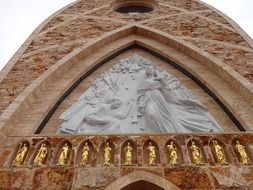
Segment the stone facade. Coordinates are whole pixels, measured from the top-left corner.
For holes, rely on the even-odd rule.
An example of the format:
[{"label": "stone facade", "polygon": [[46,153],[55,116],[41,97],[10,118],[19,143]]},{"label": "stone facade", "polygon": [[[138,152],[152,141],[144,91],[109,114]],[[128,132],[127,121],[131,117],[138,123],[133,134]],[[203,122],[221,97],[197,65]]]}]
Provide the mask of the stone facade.
[{"label": "stone facade", "polygon": [[[37,28],[1,72],[0,83],[0,189],[36,189],[111,190],[118,189],[127,190],[146,187],[147,190],[164,189],[252,189],[252,150],[253,137],[251,133],[253,124],[252,114],[253,110],[253,42],[232,20],[213,8],[197,0],[135,0],[140,4],[150,3],[154,5],[154,10],[148,13],[134,14],[122,14],[114,11],[114,7],[125,1],[117,0],[112,1],[98,0],[78,0],[54,14]],[[208,109],[224,129],[225,134],[156,134],[128,136],[124,135],[95,136],[73,136],[57,135],[56,131],[59,125],[58,116],[75,101],[75,100],[101,73],[117,63],[120,59],[136,52],[153,61],[164,69],[178,77],[185,86],[189,88]],[[135,157],[134,165],[125,167],[122,163],[122,146],[129,140],[134,143]],[[168,164],[166,145],[172,138],[178,146],[181,155],[179,164],[174,166]],[[93,146],[93,160],[87,167],[80,166],[80,147],[87,139]],[[228,161],[226,165],[218,164],[214,157],[210,143],[212,139],[217,139],[222,144]],[[203,164],[199,165],[192,163],[189,147],[190,139],[195,139],[204,154]],[[36,152],[43,141],[47,142],[50,150],[44,166],[34,166],[33,162]],[[103,166],[101,157],[102,145],[105,141],[110,141],[114,148],[112,166]],[[23,164],[18,167],[13,167],[13,161],[20,142],[27,142],[29,146],[29,151]],[[234,142],[237,138],[245,146],[251,162],[246,165],[240,163],[234,148]],[[69,142],[71,146],[68,162],[65,166],[58,166],[56,160],[60,149],[64,142]],[[151,140],[155,143],[158,157],[155,165],[148,165],[145,144]],[[240,131],[245,129],[246,133],[240,133]]]},{"label": "stone facade", "polygon": [[[104,189],[108,186],[122,177],[125,179],[124,183],[131,180],[133,174],[140,171],[150,173],[155,176],[159,176],[167,180],[181,189],[250,189],[252,186],[252,152],[253,134],[234,134],[208,135],[166,135],[134,136],[74,136],[59,137],[55,136],[39,137],[26,137],[25,139],[20,137],[11,137],[5,144],[1,158],[0,176],[4,176],[0,178],[0,188],[5,189],[44,189],[48,188],[53,189],[71,189],[75,190],[88,189]],[[17,151],[18,144],[24,140],[30,144],[28,153],[22,166],[16,167],[13,166],[13,160]],[[43,166],[37,166],[33,164],[34,157],[42,142],[48,142],[49,154],[45,163]],[[223,147],[228,163],[223,165],[216,162],[212,148],[212,140],[216,139]],[[71,146],[70,154],[65,166],[57,166],[57,154],[65,141],[70,142]],[[179,154],[182,154],[177,165],[171,165],[168,162],[168,151],[166,146],[172,139],[177,146]],[[234,145],[235,140],[239,140],[245,147],[251,160],[248,166],[240,163]],[[204,160],[202,164],[193,164],[191,156],[191,151],[188,145],[193,141],[198,142],[202,152]],[[131,142],[133,149],[133,164],[129,166],[124,165],[123,150],[126,142]],[[113,149],[112,156],[113,160],[109,166],[103,166],[103,144],[108,141]],[[157,157],[154,165],[148,165],[147,160],[147,151],[146,142],[151,142],[156,145]],[[90,142],[90,152],[91,158],[86,166],[80,166],[80,158],[84,142]]]}]

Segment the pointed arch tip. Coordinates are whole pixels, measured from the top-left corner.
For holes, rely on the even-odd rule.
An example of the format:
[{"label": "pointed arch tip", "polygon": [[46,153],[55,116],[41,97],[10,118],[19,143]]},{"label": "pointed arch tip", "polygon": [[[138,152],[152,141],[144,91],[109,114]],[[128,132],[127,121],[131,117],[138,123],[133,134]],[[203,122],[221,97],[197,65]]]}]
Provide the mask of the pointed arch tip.
[{"label": "pointed arch tip", "polygon": [[162,177],[158,175],[154,174],[150,172],[144,171],[135,171],[131,173],[121,177],[106,187],[105,190],[120,190],[136,182],[141,181],[147,182],[152,184],[162,189],[167,190],[179,190],[181,189],[169,181]]}]

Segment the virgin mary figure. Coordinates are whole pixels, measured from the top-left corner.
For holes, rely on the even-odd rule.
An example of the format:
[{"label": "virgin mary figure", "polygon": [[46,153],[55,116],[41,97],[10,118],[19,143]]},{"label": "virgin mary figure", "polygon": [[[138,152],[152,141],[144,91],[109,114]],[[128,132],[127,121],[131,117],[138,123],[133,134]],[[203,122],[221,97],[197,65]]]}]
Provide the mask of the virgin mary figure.
[{"label": "virgin mary figure", "polygon": [[182,86],[179,81],[172,76],[167,75],[159,78],[157,75],[157,72],[153,65],[146,68],[144,81],[142,81],[138,90],[138,100],[139,112],[142,113],[144,121],[143,124],[145,130],[151,132],[212,132],[210,131],[217,132],[222,130],[218,124],[206,109],[195,99],[191,96],[189,92],[185,92],[187,89],[180,89]]}]

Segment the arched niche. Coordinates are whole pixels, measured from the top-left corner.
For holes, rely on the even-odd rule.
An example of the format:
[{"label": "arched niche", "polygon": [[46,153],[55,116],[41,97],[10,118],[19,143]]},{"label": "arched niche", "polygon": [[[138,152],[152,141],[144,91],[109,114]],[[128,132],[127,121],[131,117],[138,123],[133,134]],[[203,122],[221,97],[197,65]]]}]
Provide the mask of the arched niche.
[{"label": "arched niche", "polygon": [[[102,166],[111,166],[119,164],[115,162],[115,152],[116,154],[115,144],[109,139],[108,139],[101,143],[101,144],[99,148],[98,159],[98,163]],[[109,164],[106,164],[105,157],[105,148],[108,147],[108,145],[110,149],[109,151],[109,155],[110,159],[109,160]]]},{"label": "arched niche", "polygon": [[[113,190],[117,189],[122,190],[130,190],[131,187],[141,187],[140,189],[144,189],[145,185],[149,184],[154,189],[146,189],[149,190],[181,190],[177,186],[163,178],[162,177],[152,173],[144,171],[136,171],[121,177],[106,187],[105,190]],[[144,184],[144,188],[143,186]]]},{"label": "arched niche", "polygon": [[[148,165],[159,165],[160,163],[160,150],[158,144],[153,140],[152,139],[148,139],[143,145],[143,164]],[[155,159],[153,164],[149,164],[149,159],[150,155],[149,155],[151,152],[154,147]],[[151,149],[149,148],[152,147]]]},{"label": "arched niche", "polygon": [[[46,166],[50,165],[50,161],[49,157],[50,159],[51,143],[47,140],[44,141],[38,144],[35,148],[34,153],[30,160],[30,164],[33,166],[39,167],[42,166]],[[41,164],[37,164],[35,160],[37,160],[37,157],[40,157],[41,159]]]},{"label": "arched niche", "polygon": [[129,164],[125,164],[126,161],[125,156],[128,144],[132,149],[131,151],[132,153],[132,164],[129,165],[135,165],[137,164],[137,145],[133,140],[129,139],[127,140],[126,141],[122,143],[121,148],[121,165],[127,165]]},{"label": "arched niche", "polygon": [[[47,130],[52,132],[51,128],[58,127],[58,131],[62,124],[63,123],[68,123],[68,119],[60,119],[61,115],[79,101],[79,98],[92,88],[94,83],[93,82],[100,78],[104,74],[112,68],[119,63],[119,61],[115,64],[111,64],[114,60],[118,60],[125,55],[130,51],[143,53],[145,59],[152,60],[150,57],[155,58],[153,62],[156,66],[156,62],[161,65],[158,65],[163,67],[162,70],[170,73],[170,71],[175,72],[177,71],[175,78],[182,77],[182,81],[189,86],[185,87],[190,91],[194,88],[193,94],[198,95],[197,99],[201,98],[203,104],[209,109],[212,108],[211,113],[214,117],[218,115],[217,113],[217,109],[220,109],[218,113],[224,114],[224,115],[219,117],[218,116],[219,122],[227,121],[228,118],[221,118],[223,117],[227,117],[222,110],[218,107],[217,103],[210,97],[206,98],[207,94],[199,87],[195,87],[197,86],[192,79],[185,76],[181,71],[176,68],[174,68],[166,62],[161,60],[159,57],[152,54],[148,52],[144,49],[132,47],[130,50],[127,50],[116,57],[105,63],[98,68],[79,84],[73,92],[66,99],[52,117],[46,125],[43,133],[46,134]],[[72,119],[76,123],[72,125],[68,124],[66,125],[75,128],[74,126],[79,126],[78,124],[81,120],[77,111],[76,118]],[[119,96],[121,100],[125,100],[129,97],[123,97]],[[77,130],[71,129],[71,132],[67,131],[71,134]],[[72,101],[71,97],[76,97],[80,97]],[[234,127],[232,120],[229,127]],[[123,59],[130,58],[134,53],[131,55]],[[223,126],[224,122],[219,125]],[[215,107],[211,104],[216,104]],[[65,128],[61,133],[64,133]],[[92,133],[97,134],[96,131]],[[79,95],[75,94],[79,92]],[[65,110],[61,109],[65,107]],[[228,124],[225,125],[228,127]],[[89,88],[86,87],[89,86]],[[215,108],[215,112],[214,109],[212,109]],[[206,125],[201,125],[204,126]]]},{"label": "arched niche", "polygon": [[[90,166],[95,166],[96,164],[97,157],[97,153],[92,142],[88,139],[89,140],[86,140],[80,144],[77,150],[77,153],[76,164],[81,167]],[[87,144],[89,149],[88,154],[89,152],[87,164],[86,165],[82,165],[81,161],[82,161],[83,154],[84,150],[83,150],[86,145],[87,142]]]},{"label": "arched niche", "polygon": [[10,165],[13,166],[17,167],[21,166],[26,165],[27,162],[29,158],[28,159],[30,148],[30,143],[27,141],[21,141],[16,147],[10,160]]},{"label": "arched niche", "polygon": [[[193,138],[189,140],[187,144],[187,147],[191,162],[194,164],[198,165],[202,165],[206,163],[206,157],[202,141],[199,139]],[[200,162],[199,163],[195,163],[193,154],[194,152],[194,150],[199,154],[201,155],[201,158],[199,157]],[[197,150],[192,147],[195,145],[197,149]]]},{"label": "arched niche", "polygon": [[[200,86],[204,87],[210,94],[221,106],[224,110],[234,122],[240,130],[250,130],[251,121],[245,118],[243,114],[239,114],[237,107],[227,94],[233,93],[235,88],[240,90],[237,95],[239,100],[244,100],[238,97],[252,97],[250,90],[244,84],[237,79],[237,75],[233,72],[228,71],[226,66],[199,49],[191,45],[162,32],[158,32],[148,27],[130,25],[112,32],[101,37],[90,44],[84,46],[73,52],[55,64],[53,68],[47,71],[39,77],[29,89],[23,91],[24,96],[16,98],[16,104],[15,111],[10,112],[3,125],[13,129],[8,131],[15,131],[15,127],[19,127],[17,123],[22,123],[24,113],[34,114],[29,111],[38,104],[33,104],[35,100],[38,101],[46,98],[41,94],[49,94],[49,90],[54,88],[50,85],[62,87],[51,93],[54,99],[45,102],[46,106],[40,107],[41,113],[36,115],[36,119],[30,120],[26,120],[26,127],[30,129],[29,135],[35,131],[36,134],[41,133],[43,129],[55,111],[72,90],[77,86],[79,81],[81,81],[92,73],[95,69],[99,67],[107,60],[133,45],[139,45],[167,60],[172,60],[177,68],[181,68],[184,73],[187,73],[199,82]],[[226,94],[223,93],[224,85],[231,86],[232,83],[234,88],[228,88]],[[219,85],[215,85],[207,76],[212,76]],[[75,69],[75,77],[71,76],[72,69]],[[81,60],[87,64],[86,66],[80,65]],[[206,72],[198,72],[201,67]],[[18,102],[28,102],[26,106]],[[91,54],[94,59],[89,59]],[[62,81],[61,76],[64,76],[64,81]],[[249,109],[243,107],[239,109]],[[185,62],[186,58],[190,61]],[[99,52],[99,55],[94,55]],[[192,67],[196,64],[197,67]],[[87,58],[88,62],[85,61]]]},{"label": "arched niche", "polygon": [[169,147],[167,147],[171,145],[176,147],[177,159],[177,164],[174,165],[180,165],[184,163],[184,160],[181,147],[179,142],[174,139],[169,139],[165,145],[165,152],[166,156],[167,160],[166,158],[166,164],[167,162],[170,166],[169,159],[170,161],[169,154]]},{"label": "arched niche", "polygon": [[56,150],[54,158],[54,164],[58,166],[62,166],[69,165],[70,163],[70,161],[72,157],[71,154],[72,156],[72,147],[73,149],[71,142],[70,142],[67,140],[64,141],[58,144],[60,145],[56,148]]},{"label": "arched niche", "polygon": [[221,151],[219,154],[221,154],[222,151],[223,153],[225,157],[225,161],[226,160],[224,164],[223,162],[223,165],[227,165],[227,164],[232,162],[231,156],[228,151],[226,146],[222,141],[217,138],[214,138],[210,140],[209,143],[209,147],[211,150],[213,158],[216,164],[220,164],[217,157],[215,149],[215,144],[213,144],[217,142],[217,145],[221,147],[223,149],[219,151]]},{"label": "arched niche", "polygon": [[235,152],[236,158],[236,162],[242,164],[246,164],[241,161],[243,160],[242,159],[239,152],[238,151],[237,147],[236,146],[236,145],[239,141],[239,145],[240,144],[242,149],[244,149],[248,157],[248,162],[247,164],[252,164],[253,156],[252,157],[252,152],[249,147],[247,143],[243,140],[239,138],[236,138],[232,140],[232,145],[231,143],[234,154]]}]

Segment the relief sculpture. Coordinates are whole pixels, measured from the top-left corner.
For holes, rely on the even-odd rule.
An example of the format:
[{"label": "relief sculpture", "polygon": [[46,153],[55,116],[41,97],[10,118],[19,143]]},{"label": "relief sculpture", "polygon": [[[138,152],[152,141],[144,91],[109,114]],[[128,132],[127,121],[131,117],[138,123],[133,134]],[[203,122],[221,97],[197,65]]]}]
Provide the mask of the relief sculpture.
[{"label": "relief sculpture", "polygon": [[221,128],[208,111],[180,82],[178,79],[154,64],[138,55],[136,54],[126,59],[122,59],[119,63],[115,65],[96,80],[88,90],[81,95],[76,103],[75,103],[60,116],[61,124],[59,131],[61,133],[75,134],[122,133],[147,133],[151,132],[155,133],[194,132],[218,132],[223,130]]}]

